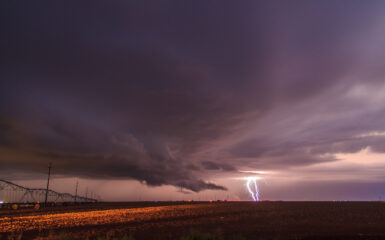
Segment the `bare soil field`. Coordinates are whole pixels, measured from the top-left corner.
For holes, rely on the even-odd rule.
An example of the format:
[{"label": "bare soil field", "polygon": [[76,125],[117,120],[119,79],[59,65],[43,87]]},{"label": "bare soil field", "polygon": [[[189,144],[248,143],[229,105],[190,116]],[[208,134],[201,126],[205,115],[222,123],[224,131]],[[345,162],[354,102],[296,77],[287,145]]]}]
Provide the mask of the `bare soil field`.
[{"label": "bare soil field", "polygon": [[14,236],[23,239],[50,239],[66,235],[67,239],[91,239],[102,236],[109,238],[109,236],[118,237],[129,235],[135,239],[180,239],[193,231],[208,233],[216,232],[219,237],[214,239],[235,239],[231,236],[241,236],[236,239],[385,239],[385,202],[235,202],[207,203],[166,203],[107,203],[83,206],[53,207],[35,211],[30,210],[14,211],[0,211],[0,235],[4,240]]}]

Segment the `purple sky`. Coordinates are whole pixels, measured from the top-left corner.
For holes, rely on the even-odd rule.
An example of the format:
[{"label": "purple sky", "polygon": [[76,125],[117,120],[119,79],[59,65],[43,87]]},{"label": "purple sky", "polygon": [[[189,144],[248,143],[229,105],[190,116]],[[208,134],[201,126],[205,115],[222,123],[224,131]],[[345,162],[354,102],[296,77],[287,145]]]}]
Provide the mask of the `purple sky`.
[{"label": "purple sky", "polygon": [[[249,199],[243,177],[258,176],[263,199],[304,200],[377,200],[385,194],[385,1],[106,1],[62,1],[8,1],[0,6],[0,166],[0,178],[31,186],[43,186],[47,164],[52,161],[54,168],[53,189],[72,192],[76,179],[106,200],[194,199],[198,200],[218,198]],[[185,193],[178,192],[182,186]]]}]

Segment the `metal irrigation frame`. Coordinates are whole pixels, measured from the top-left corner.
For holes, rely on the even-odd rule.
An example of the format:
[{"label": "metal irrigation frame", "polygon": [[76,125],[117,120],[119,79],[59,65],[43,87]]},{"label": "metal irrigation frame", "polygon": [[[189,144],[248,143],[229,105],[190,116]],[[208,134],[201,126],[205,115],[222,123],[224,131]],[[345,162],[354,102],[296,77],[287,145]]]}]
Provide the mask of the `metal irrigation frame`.
[{"label": "metal irrigation frame", "polygon": [[0,191],[8,190],[17,192],[21,192],[21,198],[14,203],[20,203],[25,202],[27,197],[30,197],[32,201],[27,202],[41,202],[36,199],[46,196],[47,192],[50,198],[54,198],[54,201],[49,202],[99,202],[96,199],[87,197],[78,196],[67,193],[61,193],[51,190],[49,190],[41,188],[28,188],[11,182],[6,180],[0,179]]}]

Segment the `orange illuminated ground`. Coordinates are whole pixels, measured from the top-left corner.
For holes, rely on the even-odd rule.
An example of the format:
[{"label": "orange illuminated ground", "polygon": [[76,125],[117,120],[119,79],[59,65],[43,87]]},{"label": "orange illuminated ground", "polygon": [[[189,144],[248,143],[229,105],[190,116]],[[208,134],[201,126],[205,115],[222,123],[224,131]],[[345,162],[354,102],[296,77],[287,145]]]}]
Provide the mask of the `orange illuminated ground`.
[{"label": "orange illuminated ground", "polygon": [[128,208],[123,205],[119,208],[99,210],[101,205],[92,206],[86,209],[47,209],[36,212],[0,212],[0,238],[9,236],[13,232],[23,232],[23,239],[31,239],[37,237],[48,239],[53,239],[47,234],[65,232],[76,238],[83,238],[99,236],[105,236],[111,233],[120,236],[128,233],[138,239],[179,239],[193,229],[202,232],[210,232],[220,230],[226,236],[240,234],[246,239],[260,238],[265,239],[321,239],[326,239],[331,237],[339,239],[385,239],[385,203],[381,202],[261,202],[257,203],[249,202],[227,202],[223,203],[207,203],[158,206]]},{"label": "orange illuminated ground", "polygon": [[196,215],[200,212],[193,209],[199,208],[201,210],[211,206],[209,205],[191,205],[173,206],[153,207],[149,207],[133,209],[121,209],[105,210],[81,212],[63,213],[39,215],[10,217],[4,217],[0,218],[0,232],[21,231],[36,230],[62,228],[69,227],[91,225],[100,225],[121,223],[130,222],[138,222],[142,221],[166,219],[171,217],[192,216]]}]

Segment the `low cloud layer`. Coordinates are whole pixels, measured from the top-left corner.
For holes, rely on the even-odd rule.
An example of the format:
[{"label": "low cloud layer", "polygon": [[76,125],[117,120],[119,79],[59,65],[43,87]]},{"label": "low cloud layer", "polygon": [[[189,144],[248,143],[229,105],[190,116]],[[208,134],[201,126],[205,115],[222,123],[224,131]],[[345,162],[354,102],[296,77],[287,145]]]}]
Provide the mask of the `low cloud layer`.
[{"label": "low cloud layer", "polygon": [[368,147],[375,152],[385,152],[383,120],[385,116],[385,60],[384,3],[351,1],[347,4],[331,1],[262,2],[244,1],[240,3],[223,1],[181,3],[177,1],[88,4],[75,1],[67,1],[62,3],[9,2],[1,8],[2,37],[0,101],[0,164],[4,170],[42,172],[49,161],[54,163],[56,174],[101,179],[135,179],[152,186],[171,185],[197,191],[208,189],[226,190],[224,186],[207,181],[211,173],[230,173],[242,169],[278,170],[338,161],[337,153],[356,153]]}]

